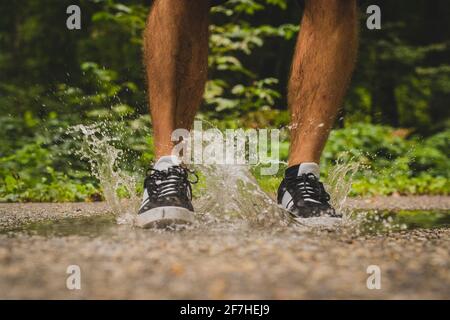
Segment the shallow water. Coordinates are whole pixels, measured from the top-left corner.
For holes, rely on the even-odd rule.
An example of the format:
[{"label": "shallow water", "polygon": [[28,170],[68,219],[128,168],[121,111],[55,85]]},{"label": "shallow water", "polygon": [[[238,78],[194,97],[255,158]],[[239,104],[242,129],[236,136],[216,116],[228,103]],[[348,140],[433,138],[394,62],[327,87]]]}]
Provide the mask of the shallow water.
[{"label": "shallow water", "polygon": [[368,235],[373,234],[383,234],[406,230],[450,227],[450,212],[441,210],[430,211],[418,210],[409,210],[391,211],[384,210],[380,211],[355,211],[347,221],[342,221],[332,224],[325,218],[306,219],[299,224],[293,223],[284,227],[268,228],[236,217],[220,221],[207,220],[200,214],[196,215],[197,221],[191,226],[177,230],[143,230],[127,225],[117,225],[115,214],[108,214],[89,217],[67,218],[30,223],[14,229],[0,230],[0,234],[5,234],[11,237],[18,235],[40,236],[48,238],[55,237],[80,236],[85,237],[109,237],[118,233],[137,232],[162,233],[170,234],[176,232],[187,233],[201,233],[206,230],[223,233],[240,231],[244,233],[266,231],[298,234],[298,232],[320,232],[324,230],[336,236],[340,234]]},{"label": "shallow water", "polygon": [[[199,222],[206,224],[213,221],[226,221],[238,218],[254,226],[276,228],[298,223],[300,221],[293,221],[291,216],[277,205],[275,200],[261,189],[251,172],[252,166],[248,165],[223,165],[219,164],[207,165],[190,165],[192,169],[201,177],[200,183],[194,187],[194,192],[197,196],[194,200],[194,206],[199,214]],[[139,206],[140,192],[137,191],[144,177],[144,170],[140,168],[134,168],[126,151],[117,148],[117,142],[126,139],[120,136],[120,131],[110,134],[108,123],[100,123],[88,126],[80,125],[71,128],[70,132],[81,145],[75,152],[79,157],[88,161],[91,167],[92,175],[97,178],[102,188],[105,199],[111,210],[116,216],[119,224],[133,225],[135,216]],[[345,216],[347,213],[343,211],[343,205],[351,188],[352,178],[359,168],[359,163],[338,161],[330,170],[325,185],[331,196],[333,206]],[[121,190],[126,192],[130,201],[121,201],[116,190]],[[322,219],[316,222],[320,225],[334,226],[335,222]],[[280,170],[286,164],[279,160]],[[300,225],[311,223],[310,221],[300,222]]]},{"label": "shallow water", "polygon": [[[431,228],[449,225],[449,213],[441,211],[352,211],[345,209],[344,204],[351,189],[352,178],[359,168],[359,163],[354,161],[347,162],[338,161],[329,171],[325,186],[331,196],[333,206],[343,215],[343,219],[324,218],[296,219],[278,206],[273,198],[262,190],[251,172],[251,165],[199,165],[191,166],[200,176],[200,183],[194,187],[196,215],[196,222],[187,228],[195,233],[204,230],[215,230],[224,232],[262,230],[266,232],[319,232],[326,230],[335,234],[358,235],[385,233],[418,228]],[[77,134],[81,145],[76,152],[81,158],[87,159],[91,166],[92,173],[99,181],[111,214],[106,216],[76,220],[65,220],[28,225],[22,231],[47,236],[70,235],[97,236],[116,230],[115,224],[124,225],[131,229],[134,223],[141,196],[137,188],[143,179],[144,173],[142,169],[135,168],[130,171],[130,159],[125,151],[116,147],[116,142],[123,140],[119,133],[109,133],[107,124],[97,124],[92,126],[79,125],[70,129],[72,133]],[[125,189],[128,195],[129,201],[122,201],[116,191],[121,188]]]}]

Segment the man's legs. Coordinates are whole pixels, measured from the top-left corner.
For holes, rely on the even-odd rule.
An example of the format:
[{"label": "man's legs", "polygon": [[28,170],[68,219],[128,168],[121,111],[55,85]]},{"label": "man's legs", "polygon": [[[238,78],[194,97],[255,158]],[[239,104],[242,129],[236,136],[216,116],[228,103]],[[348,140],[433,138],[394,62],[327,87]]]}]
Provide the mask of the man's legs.
[{"label": "man's legs", "polygon": [[291,76],[289,84],[288,100],[292,118],[291,141],[289,164],[291,166],[307,162],[319,163],[320,157],[329,134],[342,103],[354,67],[357,50],[357,11],[356,0],[307,0],[293,62]]},{"label": "man's legs", "polygon": [[156,156],[157,161],[145,181],[143,199],[135,224],[141,227],[162,227],[193,222],[193,207],[191,201],[191,192],[187,169],[179,165],[179,158],[170,156],[174,145],[170,138],[174,130],[183,128],[190,129],[196,112],[201,102],[207,75],[208,59],[208,22],[210,5],[209,0],[156,0],[151,11],[145,32],[144,57],[147,71],[149,94],[149,101],[153,127]]},{"label": "man's legs", "polygon": [[207,75],[208,33],[209,7],[209,0],[156,0],[150,13],[144,39],[144,60],[147,71],[149,94],[149,99],[155,143],[156,159],[171,154],[173,145],[171,141],[171,135],[174,130],[180,128],[190,129],[196,112],[201,102]]},{"label": "man's legs", "polygon": [[278,203],[295,215],[304,218],[325,215],[336,217],[340,216],[329,203],[330,197],[319,180],[319,160],[330,131],[343,100],[355,62],[357,47],[357,19],[356,0],[306,0],[305,10],[292,66],[292,72],[289,84],[288,100],[292,118],[291,127],[291,146],[289,160],[289,167],[286,171],[285,178],[280,185],[278,192]]}]

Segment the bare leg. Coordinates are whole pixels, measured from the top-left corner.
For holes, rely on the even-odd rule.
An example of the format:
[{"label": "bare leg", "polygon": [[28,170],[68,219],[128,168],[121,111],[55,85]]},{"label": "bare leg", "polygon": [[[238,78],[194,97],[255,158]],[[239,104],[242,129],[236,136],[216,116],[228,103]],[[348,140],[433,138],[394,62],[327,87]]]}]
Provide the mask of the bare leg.
[{"label": "bare leg", "polygon": [[147,71],[150,109],[151,113],[156,153],[156,160],[162,156],[171,154],[173,145],[171,141],[171,133],[178,128],[190,129],[197,110],[201,102],[207,75],[208,36],[209,0],[156,0],[150,13],[144,37],[144,60]]},{"label": "bare leg", "polygon": [[357,11],[356,0],[307,0],[293,62],[289,88],[288,99],[292,117],[291,146],[289,161],[290,166],[306,162],[319,162],[322,151],[341,105],[354,67],[357,50]]}]

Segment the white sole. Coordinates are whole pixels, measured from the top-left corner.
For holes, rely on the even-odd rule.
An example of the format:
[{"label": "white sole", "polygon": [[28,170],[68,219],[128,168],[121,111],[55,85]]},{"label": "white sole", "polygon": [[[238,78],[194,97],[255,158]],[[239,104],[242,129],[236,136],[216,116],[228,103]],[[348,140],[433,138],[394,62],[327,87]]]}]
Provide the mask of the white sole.
[{"label": "white sole", "polygon": [[182,225],[190,224],[194,222],[193,212],[185,208],[179,207],[168,207],[160,207],[151,209],[143,213],[138,215],[135,222],[135,225],[142,228],[166,228],[171,226]]}]

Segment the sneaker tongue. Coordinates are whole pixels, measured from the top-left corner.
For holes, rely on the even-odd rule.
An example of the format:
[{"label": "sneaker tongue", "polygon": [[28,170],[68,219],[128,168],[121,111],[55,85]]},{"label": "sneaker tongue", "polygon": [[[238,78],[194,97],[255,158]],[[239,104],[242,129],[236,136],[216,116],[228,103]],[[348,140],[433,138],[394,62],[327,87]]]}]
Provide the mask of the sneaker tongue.
[{"label": "sneaker tongue", "polygon": [[155,163],[154,168],[155,169],[161,171],[167,170],[169,168],[175,166],[180,165],[180,161],[177,156],[172,155],[170,156],[163,156]]},{"label": "sneaker tongue", "polygon": [[305,174],[311,173],[315,175],[318,179],[320,176],[320,170],[319,165],[313,162],[308,162],[300,164],[298,171],[298,176]]}]

